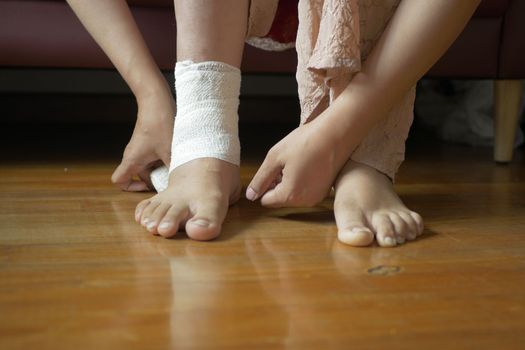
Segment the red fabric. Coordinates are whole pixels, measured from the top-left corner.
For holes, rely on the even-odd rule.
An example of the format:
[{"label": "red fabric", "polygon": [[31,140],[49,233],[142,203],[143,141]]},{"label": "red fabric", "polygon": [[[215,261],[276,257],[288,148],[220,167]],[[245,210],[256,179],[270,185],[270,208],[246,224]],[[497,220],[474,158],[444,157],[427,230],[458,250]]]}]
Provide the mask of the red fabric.
[{"label": "red fabric", "polygon": [[280,43],[288,43],[293,42],[296,40],[298,25],[298,0],[280,0],[278,6],[275,17],[270,30],[266,37],[271,39]]}]

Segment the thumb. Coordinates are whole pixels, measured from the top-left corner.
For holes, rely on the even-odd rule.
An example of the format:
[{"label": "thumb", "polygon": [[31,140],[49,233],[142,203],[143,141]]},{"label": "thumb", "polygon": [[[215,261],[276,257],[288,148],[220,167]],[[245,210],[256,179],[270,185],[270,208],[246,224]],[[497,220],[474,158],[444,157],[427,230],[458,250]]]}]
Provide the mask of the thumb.
[{"label": "thumb", "polygon": [[278,162],[272,157],[267,156],[260,167],[248,186],[246,192],[246,198],[252,201],[256,200],[263,194],[271,187],[273,183],[278,182],[282,169],[282,165]]},{"label": "thumb", "polygon": [[139,179],[148,187],[148,190],[150,190],[154,189],[154,187],[151,181],[151,169],[150,167],[142,171],[137,174]]},{"label": "thumb", "polygon": [[125,191],[130,191],[134,192],[139,191],[144,191],[148,190],[148,185],[143,181],[138,181],[133,179],[134,175],[138,174],[141,169],[139,166],[132,165],[127,162],[122,162],[117,168],[112,175],[111,180],[115,184],[120,188]]},{"label": "thumb", "polygon": [[286,199],[290,196],[285,195],[290,192],[288,188],[288,183],[285,179],[284,181],[278,184],[272,189],[265,193],[261,198],[261,205],[268,208],[280,208],[285,206],[289,206],[293,203],[288,203]]}]

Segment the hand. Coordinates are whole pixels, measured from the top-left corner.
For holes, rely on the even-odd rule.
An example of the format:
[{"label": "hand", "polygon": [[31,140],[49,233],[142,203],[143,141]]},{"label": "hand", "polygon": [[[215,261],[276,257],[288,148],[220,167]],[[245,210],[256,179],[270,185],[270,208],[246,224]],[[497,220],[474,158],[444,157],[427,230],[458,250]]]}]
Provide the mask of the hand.
[{"label": "hand", "polygon": [[301,125],[270,149],[263,163],[250,183],[246,192],[246,197],[250,200],[261,198],[261,204],[270,207],[283,207],[314,206],[326,197],[342,164],[340,164],[337,144],[328,132],[324,130],[314,121]]},{"label": "hand", "polygon": [[[150,179],[150,174],[153,169],[159,166],[163,163],[169,167],[171,155],[171,146],[175,109],[175,103],[171,97],[159,99],[159,97],[138,101],[138,115],[133,134],[124,152],[123,159],[112,175],[112,182],[120,187],[123,191],[147,191],[153,189]],[[139,179],[133,179],[137,175]]]}]

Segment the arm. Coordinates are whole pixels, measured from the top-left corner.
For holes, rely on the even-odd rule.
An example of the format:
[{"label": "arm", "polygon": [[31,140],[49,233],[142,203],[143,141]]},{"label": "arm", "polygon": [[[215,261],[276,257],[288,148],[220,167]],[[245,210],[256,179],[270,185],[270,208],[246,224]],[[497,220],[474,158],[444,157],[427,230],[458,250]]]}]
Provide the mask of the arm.
[{"label": "arm", "polygon": [[[66,0],[84,26],[107,55],[128,85],[136,97],[138,106],[138,114],[137,121],[133,135],[124,153],[123,160],[112,176],[112,180],[124,190],[135,191],[147,190],[149,186],[149,171],[151,167],[161,161],[168,165],[170,160],[170,150],[173,119],[175,112],[175,107],[170,88],[152,57],[127,5],[124,0]],[[132,180],[137,174],[142,181]]]},{"label": "arm", "polygon": [[[383,118],[393,106],[428,70],[439,59],[458,36],[479,4],[480,0],[402,0],[393,17],[363,66],[362,71],[357,73],[347,87],[329,108],[311,122],[296,129],[272,148],[248,187],[247,198],[252,199],[261,198],[262,204],[269,206],[310,206],[323,200],[339,171],[372,127]],[[278,180],[282,174],[282,182]]]},{"label": "arm", "polygon": [[[342,94],[330,107],[333,111],[328,112],[323,121],[327,126],[338,126],[329,130],[341,143],[342,157],[346,160],[372,127],[386,115],[396,102],[402,98],[447,50],[461,32],[481,0],[425,0],[402,0],[396,12],[363,66],[361,72],[357,73]],[[345,137],[352,130],[352,138]]]},{"label": "arm", "polygon": [[146,97],[146,95],[156,93],[155,89],[160,90],[165,90],[166,84],[159,69],[156,65],[133,18],[129,8],[124,0],[66,0],[86,29],[110,59],[137,98]]}]

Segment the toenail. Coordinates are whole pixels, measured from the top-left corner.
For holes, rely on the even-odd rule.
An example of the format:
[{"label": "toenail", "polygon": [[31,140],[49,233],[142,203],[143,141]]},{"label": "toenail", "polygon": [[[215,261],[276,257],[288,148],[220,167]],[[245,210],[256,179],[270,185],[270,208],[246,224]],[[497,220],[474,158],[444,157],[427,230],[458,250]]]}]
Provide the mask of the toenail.
[{"label": "toenail", "polygon": [[389,246],[393,246],[396,245],[396,241],[391,237],[385,237],[384,239],[384,243]]},{"label": "toenail", "polygon": [[154,228],[155,226],[155,222],[153,221],[147,224],[147,229],[150,230]]},{"label": "toenail", "polygon": [[356,234],[367,233],[371,233],[370,229],[362,227],[355,227],[348,231],[349,233],[354,235]]},{"label": "toenail", "polygon": [[203,227],[208,227],[209,225],[209,221],[202,219],[198,219],[191,221],[193,224]]},{"label": "toenail", "polygon": [[145,218],[142,220],[142,224],[144,225],[148,225],[148,224],[150,220],[149,218]]},{"label": "toenail", "polygon": [[251,201],[254,201],[257,197],[257,193],[251,188],[249,186],[246,192],[246,198]]},{"label": "toenail", "polygon": [[164,230],[164,229],[168,229],[171,225],[171,223],[167,222],[162,222],[159,226],[158,228]]}]

